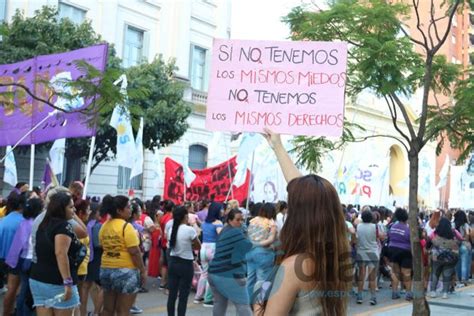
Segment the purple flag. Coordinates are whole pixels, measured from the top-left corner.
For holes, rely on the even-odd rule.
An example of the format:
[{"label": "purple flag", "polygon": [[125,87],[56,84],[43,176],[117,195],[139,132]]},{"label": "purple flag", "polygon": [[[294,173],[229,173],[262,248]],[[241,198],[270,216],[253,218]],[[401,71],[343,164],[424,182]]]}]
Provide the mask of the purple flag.
[{"label": "purple flag", "polygon": [[53,171],[50,163],[48,159],[46,159],[45,169],[44,172],[42,182],[43,186],[43,190],[46,191],[47,189],[51,184],[55,186],[59,185],[59,183]]},{"label": "purple flag", "polygon": [[52,182],[53,181],[52,176],[53,173],[49,163],[46,160],[45,168],[42,181],[44,191],[47,187],[49,187]]},{"label": "purple flag", "polygon": [[[0,94],[0,146],[13,145],[35,126],[49,115],[51,116],[37,129],[20,143],[21,145],[38,144],[62,138],[85,137],[95,135],[95,128],[88,127],[86,115],[78,113],[60,113],[51,115],[53,108],[31,98],[23,89],[14,87],[0,87],[0,92],[6,91],[15,92],[15,106],[6,105]],[[73,94],[70,88],[60,83],[69,80],[75,80],[84,73],[75,66],[75,61],[82,60],[101,71],[105,69],[107,54],[107,44],[102,44],[68,52],[43,56],[38,56],[29,60],[7,65],[0,65],[0,83],[16,83],[23,84],[36,95],[44,99],[48,99],[51,93],[46,85],[36,79],[47,80],[56,91],[62,91]],[[50,101],[56,106],[66,110],[73,110],[88,107],[90,102],[78,97],[72,100],[68,100],[56,96]]]}]

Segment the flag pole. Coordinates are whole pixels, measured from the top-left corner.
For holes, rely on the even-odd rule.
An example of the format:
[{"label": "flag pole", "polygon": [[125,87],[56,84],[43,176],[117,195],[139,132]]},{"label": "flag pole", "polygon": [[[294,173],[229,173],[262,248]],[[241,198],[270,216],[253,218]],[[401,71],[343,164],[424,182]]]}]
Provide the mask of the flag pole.
[{"label": "flag pole", "polygon": [[58,179],[55,174],[52,167],[51,166],[51,162],[49,158],[46,158],[47,167],[50,168],[51,172],[51,180],[52,184],[56,186],[56,185],[60,185],[62,183],[59,183]]},{"label": "flag pole", "polygon": [[[229,146],[225,138],[224,138],[225,145],[226,149],[226,153],[229,159],[227,165],[228,169],[229,179],[232,179],[230,186],[225,202],[227,202],[229,195],[229,191],[232,196],[232,199],[234,199],[233,185],[235,177],[236,176],[232,177],[232,176],[230,164],[230,153]],[[225,135],[223,136],[225,137]]]},{"label": "flag pole", "polygon": [[187,191],[186,182],[186,178],[185,173],[184,171],[187,166],[186,167],[187,162],[186,155],[186,146],[184,138],[183,140],[182,148],[183,150],[183,184],[184,188],[183,193],[183,203],[186,202],[186,189]]},{"label": "flag pole", "polygon": [[31,144],[30,147],[30,161],[29,186],[30,190],[32,190],[33,186],[34,175],[34,171],[35,153],[35,144]]},{"label": "flag pole", "polygon": [[87,191],[90,178],[91,169],[92,165],[93,154],[95,146],[96,138],[97,137],[93,136],[91,138],[91,143],[90,148],[87,165],[86,170],[86,176],[84,186],[82,199],[86,199],[87,195]]},{"label": "flag pole", "polygon": [[252,158],[250,174],[250,178],[247,195],[246,208],[247,211],[245,215],[245,218],[247,218],[248,214],[250,210],[249,210],[250,192],[253,181],[253,171],[254,165],[255,149],[252,153]]},{"label": "flag pole", "polygon": [[[235,179],[235,175],[232,179],[231,184],[230,182],[230,187],[226,195],[226,197],[224,203],[227,203],[229,196],[231,193],[232,191],[232,199],[234,199],[233,190],[232,188],[234,184]],[[228,163],[229,169],[229,177],[231,177],[230,172],[230,167]]]},{"label": "flag pole", "polygon": [[0,161],[1,164],[12,151],[25,139],[39,127],[46,121],[51,117],[57,113],[59,112],[56,109],[51,112],[47,113],[49,114],[39,122],[31,129],[16,142],[14,146],[13,145],[11,149],[8,153],[7,151],[5,155]]}]

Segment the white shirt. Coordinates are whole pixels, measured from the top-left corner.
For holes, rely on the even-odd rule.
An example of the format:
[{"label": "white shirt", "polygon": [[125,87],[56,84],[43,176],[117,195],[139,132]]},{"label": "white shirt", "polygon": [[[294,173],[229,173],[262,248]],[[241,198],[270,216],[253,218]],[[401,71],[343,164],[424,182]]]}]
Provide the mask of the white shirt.
[{"label": "white shirt", "polygon": [[[193,260],[194,258],[192,248],[192,244],[193,240],[197,238],[197,234],[195,230],[191,227],[187,225],[181,224],[178,229],[175,247],[171,249],[170,256],[180,257],[180,258],[188,260]],[[172,230],[169,230],[169,236],[168,240],[172,239],[171,238],[171,234]]]},{"label": "white shirt", "polygon": [[172,228],[174,220],[172,219],[166,223],[164,232],[167,240],[167,244],[166,246],[168,249],[170,244],[169,244],[171,237]]},{"label": "white shirt", "polygon": [[144,228],[148,229],[153,226],[154,226],[154,223],[152,219],[148,216],[146,216],[144,220]]},{"label": "white shirt", "polygon": [[26,259],[32,260],[33,256],[33,248],[32,239],[32,235],[30,235],[29,239],[28,243],[29,241],[28,253],[27,251]]},{"label": "white shirt", "polygon": [[287,215],[288,214],[284,214],[281,212],[276,215],[276,220],[277,230],[279,234],[281,230],[286,219]]},{"label": "white shirt", "polygon": [[429,223],[428,221],[425,225],[425,229],[427,236],[431,236],[431,234],[435,231],[436,227],[435,228],[431,228],[429,224]]}]

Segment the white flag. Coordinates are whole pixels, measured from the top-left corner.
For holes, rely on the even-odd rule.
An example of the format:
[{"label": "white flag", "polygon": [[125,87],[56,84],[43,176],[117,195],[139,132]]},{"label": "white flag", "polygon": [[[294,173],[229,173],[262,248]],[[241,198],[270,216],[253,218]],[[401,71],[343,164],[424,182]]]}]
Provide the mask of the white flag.
[{"label": "white flag", "polygon": [[237,164],[241,164],[242,163],[250,158],[253,152],[262,142],[263,138],[260,134],[256,133],[244,133],[242,137],[242,140],[239,147],[236,160]]},{"label": "white flag", "polygon": [[65,148],[65,144],[66,140],[67,139],[63,138],[61,139],[57,139],[53,144],[49,152],[50,161],[50,165],[52,170],[55,175],[61,174],[63,171],[64,162]]},{"label": "white flag", "polygon": [[8,183],[12,186],[16,185],[18,181],[17,176],[16,164],[14,154],[11,146],[7,146],[6,151],[8,154],[6,157],[4,165],[5,169],[4,172],[4,182]]},{"label": "white flag", "polygon": [[208,146],[208,163],[212,165],[217,165],[228,160],[230,157],[230,152],[229,148],[230,148],[229,144],[223,132],[214,132],[211,140]]},{"label": "white flag", "polygon": [[244,161],[238,164],[237,165],[236,169],[236,173],[234,177],[234,181],[233,184],[238,187],[244,184],[247,176],[247,170],[249,169],[248,166],[250,165],[249,160],[244,160]]},{"label": "white flag", "polygon": [[186,185],[189,186],[190,186],[193,181],[195,180],[196,176],[189,167],[188,161],[189,149],[187,151],[186,148],[184,141],[183,144],[183,164],[184,180]]},{"label": "white flag", "polygon": [[438,189],[439,189],[445,186],[447,182],[449,169],[450,165],[450,159],[449,155],[446,155],[445,161],[440,171],[439,175],[440,179],[436,187]]},{"label": "white flag", "polygon": [[[116,158],[119,165],[124,167],[133,168],[134,164],[134,159],[136,152],[135,144],[132,127],[130,114],[127,108],[120,106],[116,106],[113,112],[110,124],[117,132],[117,142],[116,149],[117,151]],[[121,83],[120,92],[126,96],[127,80],[125,75],[121,75],[119,79],[114,84],[116,85]]]},{"label": "white flag", "polygon": [[135,158],[134,164],[130,175],[130,180],[134,177],[143,173],[144,154],[143,153],[143,131],[144,125],[143,118],[141,118],[140,121],[140,126],[136,137],[135,144],[136,153]]},{"label": "white flag", "polygon": [[187,186],[190,186],[192,182],[196,179],[196,176],[194,172],[192,172],[192,171],[187,164],[184,167],[183,165],[184,179]]},{"label": "white flag", "polygon": [[151,173],[152,184],[152,188],[154,189],[158,189],[160,185],[160,182],[164,181],[164,179],[161,167],[161,161],[159,151],[158,149],[155,149],[155,152],[152,154],[151,159],[151,168],[152,174]]},{"label": "white flag", "polygon": [[219,149],[221,141],[224,135],[223,132],[213,132],[213,136],[208,146],[208,152],[209,154],[214,153],[216,153]]}]

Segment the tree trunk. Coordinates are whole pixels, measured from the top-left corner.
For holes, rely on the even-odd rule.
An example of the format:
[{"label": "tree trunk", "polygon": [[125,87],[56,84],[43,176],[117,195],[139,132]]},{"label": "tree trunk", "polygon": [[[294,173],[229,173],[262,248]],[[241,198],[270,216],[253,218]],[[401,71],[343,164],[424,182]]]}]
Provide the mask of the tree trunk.
[{"label": "tree trunk", "polygon": [[409,218],[410,234],[413,262],[413,281],[412,285],[413,291],[413,308],[412,315],[420,316],[421,315],[430,315],[430,310],[425,297],[423,272],[424,268],[422,262],[422,252],[420,242],[418,218],[418,203],[417,199],[418,189],[418,166],[419,162],[418,157],[419,151],[411,149],[408,155],[409,161]]}]

